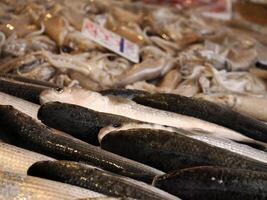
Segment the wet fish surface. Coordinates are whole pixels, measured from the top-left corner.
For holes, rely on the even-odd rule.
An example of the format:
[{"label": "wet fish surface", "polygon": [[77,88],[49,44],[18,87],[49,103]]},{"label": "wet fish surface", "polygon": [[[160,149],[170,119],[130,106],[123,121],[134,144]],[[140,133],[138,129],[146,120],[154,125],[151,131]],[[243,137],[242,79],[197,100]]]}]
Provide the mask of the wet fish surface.
[{"label": "wet fish surface", "polygon": [[4,93],[0,92],[0,105],[10,105],[22,112],[26,114],[35,119],[39,119],[37,117],[37,113],[40,106],[31,102],[27,101],[17,97]]},{"label": "wet fish surface", "polygon": [[126,89],[106,89],[108,90],[103,90],[99,92],[101,94],[105,96],[116,96],[125,98],[130,99],[134,99],[134,98],[139,96],[146,95],[150,94],[151,93],[142,90]]},{"label": "wet fish surface", "polygon": [[139,199],[144,199],[146,200],[151,199],[158,200],[165,199],[169,199],[178,200],[178,198],[147,184],[128,178],[111,173],[97,168],[79,163],[68,161],[42,161],[36,163],[29,168],[28,173],[30,175],[53,180],[70,184],[89,189],[109,196],[120,197],[129,197]]},{"label": "wet fish surface", "polygon": [[259,150],[243,144],[240,144],[234,141],[228,139],[220,138],[208,135],[202,134],[186,131],[181,131],[178,129],[155,124],[141,123],[124,123],[119,126],[115,127],[113,126],[109,126],[101,129],[98,135],[98,140],[101,141],[104,136],[110,132],[119,130],[140,129],[148,129],[163,130],[171,132],[176,132],[176,130],[178,134],[183,134],[188,137],[201,141],[213,146],[228,150],[235,153],[242,155],[261,162],[267,163],[267,153],[263,151]]},{"label": "wet fish surface", "polygon": [[40,108],[38,112],[38,118],[45,124],[56,129],[66,132],[73,136],[91,144],[99,145],[97,137],[100,130],[102,128],[112,124],[113,126],[119,125],[123,123],[130,122],[137,122],[137,121],[122,116],[109,114],[105,113],[97,112],[96,111],[79,106],[70,104],[66,104],[58,102],[52,102],[43,104]]},{"label": "wet fish surface", "polygon": [[53,83],[47,82],[48,81],[43,81],[35,79],[27,78],[22,76],[10,74],[0,74],[0,77],[4,77],[8,79],[9,79],[26,83],[37,85],[49,88],[58,88],[59,86]]},{"label": "wet fish surface", "polygon": [[156,109],[141,105],[138,104],[130,100],[108,96],[102,96],[101,94],[91,91],[82,89],[72,88],[65,88],[61,91],[51,90],[46,90],[41,94],[40,99],[42,104],[49,102],[58,101],[66,103],[74,104],[82,106],[96,111],[101,112],[124,116],[130,118],[137,120],[141,120],[145,122],[159,124],[189,130],[201,130],[208,133],[213,134],[219,137],[227,138],[240,141],[244,141],[255,142],[255,140],[249,138],[237,132],[221,126],[212,123],[188,116],[179,114]]},{"label": "wet fish surface", "polygon": [[31,102],[39,104],[39,96],[41,93],[41,92],[50,87],[48,87],[29,83],[16,80],[7,78],[5,77],[0,77],[0,91],[11,95],[16,96],[25,100],[27,100]]},{"label": "wet fish surface", "polygon": [[139,104],[155,108],[173,112],[194,117],[220,125],[236,131],[243,134],[248,137],[264,142],[267,142],[267,127],[265,124],[258,120],[249,116],[239,113],[235,111],[230,108],[223,106],[204,100],[191,98],[173,94],[143,94],[140,96],[136,96],[132,99]]},{"label": "wet fish surface", "polygon": [[150,129],[135,129],[121,130],[118,127],[118,130],[107,133],[103,135],[100,143],[102,148],[112,152],[146,164],[152,166],[165,172],[196,166],[220,166],[232,168],[238,168],[262,171],[267,172],[267,164],[249,158],[218,147],[213,146],[206,143],[186,136],[177,132],[171,132],[162,130]]},{"label": "wet fish surface", "polygon": [[74,186],[62,183],[30,176],[24,175],[20,175],[15,173],[7,172],[0,171],[0,199],[7,200],[21,199],[30,200],[32,199],[37,200],[56,200],[60,199],[65,200],[70,200],[82,198],[91,198],[100,197],[104,196],[104,195],[88,190]]},{"label": "wet fish surface", "polygon": [[204,199],[211,200],[223,200],[227,199],[231,200],[242,199],[256,199],[263,200],[267,198],[267,174],[262,172],[258,172],[247,170],[235,169],[216,167],[202,166],[204,167],[198,167],[180,170],[175,172],[158,177],[154,181],[154,185],[162,189],[180,197],[185,200],[200,200]]},{"label": "wet fish surface", "polygon": [[163,174],[163,172],[134,161],[122,157],[106,151],[77,139],[60,134],[26,115],[10,106],[0,106],[0,127],[4,129],[8,129],[11,134],[15,137],[14,143],[19,146],[47,155],[60,160],[68,160],[79,161],[94,165],[109,171],[149,182],[157,175]]},{"label": "wet fish surface", "polygon": [[21,174],[27,174],[27,171],[30,166],[36,162],[39,161],[54,160],[54,159],[44,155],[37,153],[21,148],[6,143],[0,142],[0,170],[3,171],[8,171]]}]

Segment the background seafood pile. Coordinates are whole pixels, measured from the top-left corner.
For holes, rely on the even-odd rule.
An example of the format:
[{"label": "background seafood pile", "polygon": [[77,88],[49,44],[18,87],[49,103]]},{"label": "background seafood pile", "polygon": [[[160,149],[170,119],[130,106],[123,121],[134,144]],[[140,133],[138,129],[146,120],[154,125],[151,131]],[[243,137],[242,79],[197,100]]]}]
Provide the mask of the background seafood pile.
[{"label": "background seafood pile", "polygon": [[[252,26],[246,19],[255,18],[244,15],[243,1],[235,1],[233,17],[225,22],[201,16],[206,7],[187,9],[159,6],[138,1],[94,0],[47,0],[43,1],[35,0],[2,0],[0,4],[0,199],[157,199],[267,199],[267,193],[267,48],[267,33],[264,20]],[[82,32],[83,24],[86,19],[117,34],[139,46],[140,62],[134,63],[91,40]],[[251,4],[252,9],[259,11],[258,15],[264,16],[265,5]]]}]

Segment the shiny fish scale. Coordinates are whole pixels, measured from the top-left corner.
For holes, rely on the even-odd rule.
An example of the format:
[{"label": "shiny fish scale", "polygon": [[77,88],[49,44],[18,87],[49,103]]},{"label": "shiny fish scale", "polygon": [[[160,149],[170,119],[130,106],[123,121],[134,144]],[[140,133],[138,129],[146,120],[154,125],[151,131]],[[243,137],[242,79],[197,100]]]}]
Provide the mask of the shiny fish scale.
[{"label": "shiny fish scale", "polygon": [[77,187],[66,184],[56,182],[38,178],[22,175],[20,175],[8,172],[0,172],[0,199],[3,200],[23,199],[28,200],[51,200],[56,199],[71,200],[79,198],[86,198],[91,197],[89,198],[99,197],[103,196],[103,195],[87,190]]},{"label": "shiny fish scale", "polygon": [[5,143],[0,142],[0,170],[5,171],[9,171],[18,173],[27,174],[27,171],[30,166],[34,163],[38,161],[53,160],[55,160],[47,156],[40,154],[24,149]]}]

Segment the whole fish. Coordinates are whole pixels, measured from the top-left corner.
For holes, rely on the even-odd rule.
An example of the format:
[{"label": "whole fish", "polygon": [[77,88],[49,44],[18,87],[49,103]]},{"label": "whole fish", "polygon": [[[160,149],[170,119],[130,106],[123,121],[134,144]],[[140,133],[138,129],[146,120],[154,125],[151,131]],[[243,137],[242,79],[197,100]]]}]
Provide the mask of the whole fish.
[{"label": "whole fish", "polygon": [[99,142],[100,142],[104,136],[110,132],[119,130],[140,129],[144,128],[149,129],[163,130],[173,132],[178,132],[178,134],[183,134],[188,137],[204,142],[213,146],[225,149],[230,151],[250,158],[262,162],[267,163],[267,153],[263,151],[259,150],[243,144],[240,144],[231,140],[227,139],[219,138],[213,136],[202,134],[186,131],[182,131],[178,129],[155,124],[135,123],[123,123],[125,124],[120,124],[120,126],[115,126],[111,125],[101,129],[98,135],[98,138]]},{"label": "whole fish", "polygon": [[125,97],[131,99],[137,103],[142,105],[147,106],[154,108],[172,112],[197,118],[213,123],[223,126],[238,132],[250,138],[261,141],[267,142],[267,127],[265,124],[258,120],[249,116],[239,113],[228,107],[216,104],[207,100],[192,98],[174,94],[161,93],[151,94],[147,93],[143,93],[129,90],[117,90],[115,91],[104,91],[103,94],[108,95],[112,95],[121,97]]},{"label": "whole fish", "polygon": [[74,88],[65,88],[61,91],[57,91],[53,89],[47,90],[43,92],[40,97],[41,104],[53,101],[59,101],[61,102],[79,105],[96,111],[101,112],[124,116],[137,120],[140,120],[146,122],[164,125],[178,128],[182,128],[188,130],[201,130],[210,134],[214,134],[219,137],[227,138],[239,141],[247,141],[254,142],[254,140],[249,138],[246,136],[234,131],[212,123],[188,116],[165,111],[159,110],[138,104],[132,101],[125,99],[108,96],[102,96],[101,94],[91,91],[82,89]]},{"label": "whole fish", "polygon": [[27,171],[30,166],[36,162],[39,161],[54,160],[54,159],[44,155],[37,153],[21,148],[6,143],[0,142],[0,170],[3,171],[8,171],[16,173],[25,174],[27,174]]},{"label": "whole fish", "polygon": [[74,186],[62,183],[30,176],[18,174],[10,172],[0,171],[0,199],[7,200],[23,199],[24,200],[57,200],[61,199],[62,200],[70,200],[82,198],[87,198],[104,197],[104,195],[88,190]]},{"label": "whole fish", "polygon": [[267,163],[260,162],[232,152],[189,137],[183,134],[183,130],[173,132],[162,130],[142,128],[140,129],[134,129],[122,130],[118,129],[105,134],[103,135],[100,143],[102,148],[112,152],[143,163],[161,170],[165,172],[196,166],[220,166],[232,168],[238,168],[262,171],[267,172]]},{"label": "whole fish", "polygon": [[109,114],[105,113],[97,112],[96,111],[79,106],[70,104],[66,104],[57,102],[52,102],[43,104],[40,108],[38,112],[38,118],[45,124],[56,129],[66,132],[73,136],[91,144],[99,145],[97,137],[100,130],[102,128],[112,124],[114,126],[118,125],[122,123],[131,122],[137,122],[137,121],[122,116]]},{"label": "whole fish", "polygon": [[29,175],[36,176],[70,184],[89,189],[109,196],[120,197],[130,197],[132,198],[148,200],[148,199],[159,200],[163,199],[168,200],[178,200],[178,198],[156,188],[142,182],[137,181],[132,179],[117,175],[91,166],[69,161],[42,161],[36,163],[29,168],[28,173]]},{"label": "whole fish", "polygon": [[173,94],[146,94],[148,95],[137,96],[133,98],[133,101],[143,105],[176,113],[190,116],[214,123],[228,128],[236,131],[250,138],[263,142],[267,142],[267,126],[260,121],[247,115],[239,113],[228,107],[219,105],[209,101],[187,97],[182,96]]},{"label": "whole fish", "polygon": [[18,110],[26,114],[35,119],[39,119],[37,117],[37,113],[40,106],[31,102],[27,101],[17,97],[9,95],[9,94],[4,93],[0,92],[0,105],[10,105],[17,109]]},{"label": "whole fish", "polygon": [[155,178],[154,183],[155,186],[180,197],[185,200],[189,199],[192,200],[200,200],[204,199],[209,200],[222,200],[229,199],[227,200],[246,199],[254,199],[263,200],[267,199],[267,173],[253,171],[247,170],[225,168],[219,167],[214,167],[205,166],[201,167],[198,167],[180,170],[172,173],[161,176]]},{"label": "whole fish", "polygon": [[163,174],[163,172],[147,166],[111,153],[77,139],[63,135],[38,122],[30,117],[15,109],[11,106],[0,106],[0,128],[7,129],[15,138],[14,144],[47,155],[60,160],[71,160],[84,162],[119,174],[150,182],[157,175]]}]

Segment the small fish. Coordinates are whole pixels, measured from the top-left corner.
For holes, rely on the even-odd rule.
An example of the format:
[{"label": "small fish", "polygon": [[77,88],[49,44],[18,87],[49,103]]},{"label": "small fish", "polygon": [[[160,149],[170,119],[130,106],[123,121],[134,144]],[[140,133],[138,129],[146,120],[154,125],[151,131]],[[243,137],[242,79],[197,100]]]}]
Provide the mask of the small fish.
[{"label": "small fish", "polygon": [[178,200],[178,198],[149,185],[138,181],[111,173],[97,168],[92,166],[86,165],[79,163],[68,161],[42,161],[36,163],[29,168],[28,173],[30,175],[45,178],[74,185],[81,187],[104,194],[108,196],[121,197],[128,197],[147,200],[148,199],[159,200],[163,199],[168,200]]},{"label": "small fish", "polygon": [[44,154],[60,160],[66,160],[79,161],[94,165],[109,171],[145,181],[150,183],[155,176],[163,174],[163,172],[134,161],[122,157],[106,151],[77,139],[61,134],[54,130],[40,123],[28,116],[10,106],[0,106],[0,128],[5,130],[16,138],[15,139],[14,143],[18,146]]},{"label": "small fish", "polygon": [[220,138],[208,135],[186,131],[182,131],[178,129],[155,124],[133,123],[124,123],[119,126],[114,127],[112,125],[102,128],[99,133],[98,136],[99,143],[106,134],[113,131],[123,130],[136,129],[144,129],[144,128],[148,129],[163,130],[173,132],[178,132],[178,134],[183,134],[188,137],[204,142],[213,146],[225,149],[230,151],[250,158],[261,162],[267,163],[267,153],[263,151],[259,150],[243,144],[240,144],[231,140],[227,139]]},{"label": "small fish", "polygon": [[267,173],[253,171],[240,169],[233,169],[227,168],[217,167],[201,166],[203,167],[198,167],[180,170],[161,176],[155,178],[154,182],[154,186],[155,186],[180,197],[181,198],[187,200],[187,199],[198,200],[206,199],[207,200],[221,200],[252,199],[256,199],[263,200],[267,199]]},{"label": "small fish", "polygon": [[77,138],[94,145],[99,145],[97,137],[100,129],[109,125],[115,125],[113,126],[120,125],[121,123],[132,122],[138,122],[135,120],[133,120],[126,117],[104,113],[99,112],[79,106],[70,104],[66,104],[57,102],[52,102],[44,104],[40,107],[38,113],[38,118],[46,125],[65,132]]},{"label": "small fish", "polygon": [[[110,89],[112,90],[102,91],[101,94],[109,96],[116,96],[130,99],[141,105],[148,106],[154,108],[190,116],[205,120],[234,130],[257,140],[264,141],[267,136],[267,126],[258,120],[267,120],[266,113],[266,108],[261,106],[266,103],[266,99],[253,97],[242,95],[229,95],[225,94],[205,95],[201,94],[196,96],[199,98],[192,98],[179,95],[163,93],[157,93],[153,94],[146,92],[132,90],[118,89]],[[246,124],[250,124],[250,126],[246,126]],[[248,115],[252,116],[252,117],[246,116]],[[258,119],[251,118],[253,117],[257,118]],[[259,106],[255,109],[253,108]]]},{"label": "small fish", "polygon": [[137,129],[120,130],[118,127],[117,130],[114,130],[105,134],[102,133],[100,144],[101,144],[101,148],[151,166],[163,171],[168,172],[175,170],[197,166],[220,166],[232,168],[238,168],[262,171],[267,172],[267,163],[260,162],[250,158],[237,154],[225,149],[210,145],[210,144],[191,138],[185,135],[184,130],[176,130],[176,132],[172,132],[164,130],[152,129],[145,128]]},{"label": "small fish", "polygon": [[108,96],[104,96],[99,93],[87,90],[75,88],[65,88],[60,91],[57,91],[52,89],[44,91],[40,96],[40,100],[42,104],[53,101],[59,101],[61,102],[79,105],[96,111],[101,112],[124,116],[132,119],[141,121],[151,123],[169,126],[173,127],[180,128],[191,131],[196,130],[201,130],[208,133],[213,134],[219,137],[230,138],[228,139],[247,141],[254,141],[246,136],[234,131],[224,127],[205,121],[189,116],[184,115],[165,111],[156,109],[138,104],[132,101],[127,99]]},{"label": "small fish", "polygon": [[89,198],[104,197],[104,195],[88,190],[74,186],[62,183],[30,176],[24,175],[8,172],[0,171],[0,199],[7,200],[23,199],[24,200],[71,200],[83,198]]},{"label": "small fish", "polygon": [[17,97],[4,93],[0,92],[0,105],[10,105],[17,109],[18,110],[24,113],[37,120],[38,119],[37,116],[38,110],[40,106],[31,102],[27,101]]},{"label": "small fish", "polygon": [[21,148],[11,145],[6,143],[0,142],[0,170],[3,171],[8,171],[16,173],[25,174],[27,174],[27,171],[29,167],[33,164],[38,161],[53,160],[55,160],[47,156],[40,154]]},{"label": "small fish", "polygon": [[[230,108],[218,105],[214,103],[207,101],[199,99],[191,98],[173,94],[145,94],[141,96],[137,96],[132,100],[140,104],[163,110],[172,112],[197,118],[213,123],[226,127],[240,133],[244,136],[263,142],[267,142],[267,126],[258,120],[254,118],[242,114],[235,111]],[[233,137],[228,139],[234,139]]]}]

